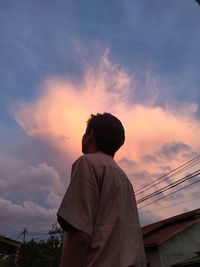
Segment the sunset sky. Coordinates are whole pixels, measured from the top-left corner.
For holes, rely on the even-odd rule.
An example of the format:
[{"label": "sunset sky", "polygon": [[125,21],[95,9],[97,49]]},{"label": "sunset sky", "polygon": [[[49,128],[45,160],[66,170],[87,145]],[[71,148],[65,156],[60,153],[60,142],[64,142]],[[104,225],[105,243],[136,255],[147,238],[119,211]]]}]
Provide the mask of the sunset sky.
[{"label": "sunset sky", "polygon": [[[11,236],[21,231],[26,227],[29,231],[48,231],[55,221],[58,207],[69,182],[71,165],[81,154],[81,138],[90,114],[110,112],[118,117],[124,125],[126,132],[126,143],[117,154],[115,159],[126,172],[136,190],[192,159],[200,154],[200,28],[200,6],[193,0],[134,0],[76,0],[26,0],[16,1],[0,0],[0,179],[0,234]],[[138,204],[141,223],[143,225],[172,216],[179,213],[199,208],[200,194],[200,182],[195,185],[143,208]],[[164,186],[199,168],[198,164],[192,168],[167,180]],[[156,185],[152,190],[159,189],[160,185]]]}]

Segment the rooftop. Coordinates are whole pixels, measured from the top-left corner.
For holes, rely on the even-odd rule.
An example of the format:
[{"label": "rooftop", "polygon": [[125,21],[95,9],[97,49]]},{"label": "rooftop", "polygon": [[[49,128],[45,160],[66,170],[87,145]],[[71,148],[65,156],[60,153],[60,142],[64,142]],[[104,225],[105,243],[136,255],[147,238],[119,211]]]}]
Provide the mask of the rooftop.
[{"label": "rooftop", "polygon": [[17,248],[21,246],[21,243],[15,240],[8,238],[4,236],[0,235],[0,254],[11,254],[15,252]]},{"label": "rooftop", "polygon": [[157,246],[174,236],[180,232],[188,228],[194,224],[199,222],[200,213],[200,209],[196,209],[196,210],[180,214],[175,216],[155,223],[142,227],[143,236],[144,242],[145,247],[150,247]]}]

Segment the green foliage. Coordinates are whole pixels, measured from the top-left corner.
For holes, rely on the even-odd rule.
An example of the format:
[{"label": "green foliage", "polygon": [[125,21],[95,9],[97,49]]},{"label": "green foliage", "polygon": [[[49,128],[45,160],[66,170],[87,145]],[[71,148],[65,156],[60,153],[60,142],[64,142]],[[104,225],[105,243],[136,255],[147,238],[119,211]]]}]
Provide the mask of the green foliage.
[{"label": "green foliage", "polygon": [[20,251],[20,256],[17,265],[14,265],[13,260],[14,256],[10,256],[4,259],[2,258],[0,261],[0,267],[58,267],[61,255],[62,241],[64,233],[61,229],[57,227],[57,224],[56,224],[52,226],[52,230],[49,231],[49,238],[46,240],[42,240],[38,242],[34,240],[33,239],[29,241],[22,244]]},{"label": "green foliage", "polygon": [[0,260],[0,267],[16,267],[16,265],[14,265],[13,256],[9,256],[5,257],[1,257]]}]

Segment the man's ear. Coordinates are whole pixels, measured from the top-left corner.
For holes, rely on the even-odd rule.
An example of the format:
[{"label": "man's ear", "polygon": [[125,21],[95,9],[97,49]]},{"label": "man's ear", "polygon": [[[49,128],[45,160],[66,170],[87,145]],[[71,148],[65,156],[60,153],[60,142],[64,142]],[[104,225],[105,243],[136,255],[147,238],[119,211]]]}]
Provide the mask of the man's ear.
[{"label": "man's ear", "polygon": [[90,144],[92,144],[90,143],[95,144],[95,138],[93,129],[91,129],[91,130],[88,136],[87,135],[88,141]]}]

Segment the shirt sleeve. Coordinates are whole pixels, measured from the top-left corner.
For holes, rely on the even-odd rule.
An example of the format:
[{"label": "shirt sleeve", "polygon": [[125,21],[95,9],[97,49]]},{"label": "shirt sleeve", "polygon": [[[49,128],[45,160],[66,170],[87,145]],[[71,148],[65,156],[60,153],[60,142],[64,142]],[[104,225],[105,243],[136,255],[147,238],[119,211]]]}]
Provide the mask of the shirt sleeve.
[{"label": "shirt sleeve", "polygon": [[91,236],[92,235],[93,227],[96,218],[96,214],[98,209],[99,196],[98,187],[96,180],[94,169],[91,163],[83,156],[75,162],[74,167],[73,165],[72,172],[71,181],[62,201],[59,209],[57,215],[62,219],[75,228]]}]

